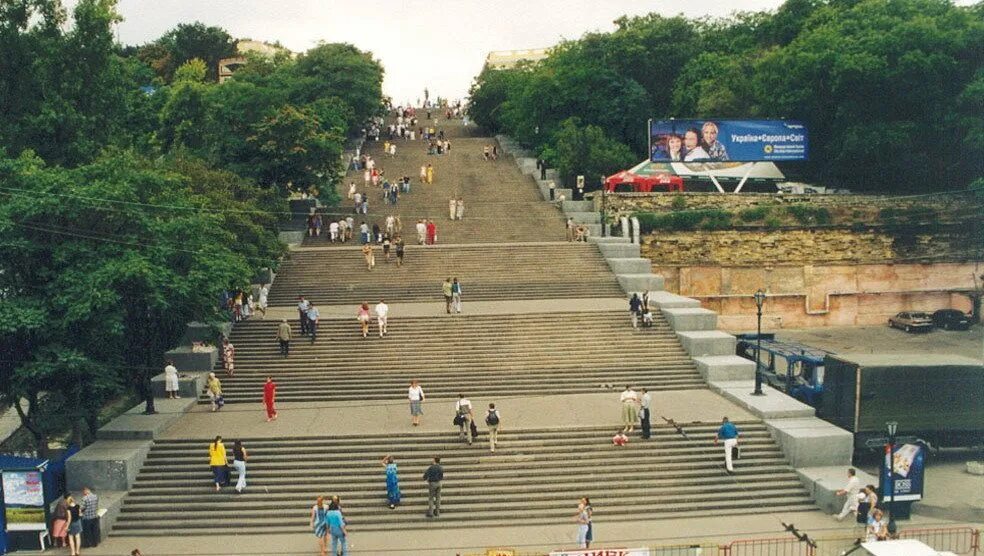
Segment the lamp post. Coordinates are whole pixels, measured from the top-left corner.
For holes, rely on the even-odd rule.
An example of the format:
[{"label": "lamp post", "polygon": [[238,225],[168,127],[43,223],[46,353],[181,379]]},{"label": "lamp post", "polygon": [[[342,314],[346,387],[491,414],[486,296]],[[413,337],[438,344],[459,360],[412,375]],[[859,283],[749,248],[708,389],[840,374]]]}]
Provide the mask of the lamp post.
[{"label": "lamp post", "polygon": [[891,497],[889,501],[889,515],[888,531],[890,538],[894,538],[897,532],[897,525],[895,519],[896,495],[896,488],[894,468],[894,457],[898,422],[894,421],[885,422],[889,439],[889,456],[887,464],[887,468],[889,475],[889,486]]},{"label": "lamp post", "polygon": [[607,214],[605,177],[603,174],[600,179],[601,187],[601,216],[602,236],[608,236]]},{"label": "lamp post", "polygon": [[761,333],[762,308],[767,296],[764,290],[760,289],[755,292],[754,297],[757,308],[757,323],[756,350],[755,389],[752,395],[764,395],[762,388],[762,377],[760,369]]}]

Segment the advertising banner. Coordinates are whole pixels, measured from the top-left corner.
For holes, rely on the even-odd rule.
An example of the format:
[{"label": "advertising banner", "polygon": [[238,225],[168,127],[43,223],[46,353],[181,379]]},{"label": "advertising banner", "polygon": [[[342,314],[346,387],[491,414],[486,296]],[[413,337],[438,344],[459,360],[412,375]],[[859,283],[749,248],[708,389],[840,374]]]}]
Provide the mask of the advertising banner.
[{"label": "advertising banner", "polygon": [[43,526],[46,521],[44,507],[42,476],[41,471],[3,471],[2,476],[2,484],[5,508],[5,514],[8,530],[31,529],[39,524]]},{"label": "advertising banner", "polygon": [[550,552],[549,556],[651,556],[651,552],[649,548],[598,548],[595,549],[558,550]]},{"label": "advertising banner", "polygon": [[722,162],[795,161],[808,160],[808,141],[806,126],[800,121],[775,120],[655,120],[650,122],[650,160],[654,162]]},{"label": "advertising banner", "polygon": [[893,497],[897,501],[916,501],[922,499],[924,483],[925,457],[925,446],[918,444],[905,444],[895,448],[893,459],[890,445],[885,447],[885,456],[881,471],[881,496],[883,501],[891,501]]}]

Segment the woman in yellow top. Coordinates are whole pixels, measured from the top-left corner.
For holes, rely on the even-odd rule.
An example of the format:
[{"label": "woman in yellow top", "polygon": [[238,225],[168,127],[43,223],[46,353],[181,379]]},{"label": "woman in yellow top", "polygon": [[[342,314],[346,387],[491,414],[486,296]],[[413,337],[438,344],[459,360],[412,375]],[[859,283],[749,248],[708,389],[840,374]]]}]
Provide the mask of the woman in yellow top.
[{"label": "woman in yellow top", "polygon": [[225,447],[220,436],[216,436],[214,441],[209,446],[209,464],[212,471],[216,491],[220,490],[221,486],[228,482],[228,464]]},{"label": "woman in yellow top", "polygon": [[426,183],[431,184],[433,183],[434,177],[434,170],[432,165],[428,164],[426,167]]},{"label": "woman in yellow top", "polygon": [[224,405],[224,400],[222,395],[221,384],[220,380],[216,376],[214,372],[210,372],[206,384],[205,391],[211,401],[211,411],[215,412]]}]

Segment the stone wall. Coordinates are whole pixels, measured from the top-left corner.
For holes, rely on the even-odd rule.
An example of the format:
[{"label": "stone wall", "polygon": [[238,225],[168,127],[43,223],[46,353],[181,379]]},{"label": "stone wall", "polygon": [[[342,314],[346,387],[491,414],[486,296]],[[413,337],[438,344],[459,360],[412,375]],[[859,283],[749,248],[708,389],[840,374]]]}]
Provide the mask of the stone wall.
[{"label": "stone wall", "polygon": [[969,297],[961,292],[974,291],[974,277],[984,273],[984,263],[973,263],[899,264],[856,264],[729,266],[725,265],[689,266],[653,264],[653,271],[665,277],[665,290],[702,301],[702,306],[719,313],[718,327],[730,331],[747,331],[756,329],[756,308],[752,294],[761,287],[770,295],[763,314],[763,328],[768,329],[868,325],[884,325],[889,317],[900,311],[954,308],[969,312],[972,306]]},{"label": "stone wall", "polygon": [[[938,208],[944,208],[960,201],[961,196],[951,197],[926,198],[867,195],[793,194],[751,193],[724,193],[687,192],[683,193],[623,193],[605,194],[605,205],[607,212],[612,215],[646,211],[651,212],[666,212],[676,210],[673,203],[681,203],[677,198],[682,198],[688,210],[711,209],[738,210],[766,205],[781,205],[804,204],[811,206],[842,209],[848,208],[866,211],[872,208],[889,206],[902,209],[923,206]],[[600,211],[601,197],[597,192],[593,197],[596,203],[596,209]]]},{"label": "stone wall", "polygon": [[647,257],[657,265],[679,265],[712,264],[740,266],[768,264],[853,262],[857,263],[956,260],[963,258],[966,246],[964,237],[958,234],[946,233],[915,236],[905,239],[875,230],[857,231],[841,228],[819,228],[813,229],[698,231],[674,232],[656,231],[642,237],[641,246],[642,256]]}]

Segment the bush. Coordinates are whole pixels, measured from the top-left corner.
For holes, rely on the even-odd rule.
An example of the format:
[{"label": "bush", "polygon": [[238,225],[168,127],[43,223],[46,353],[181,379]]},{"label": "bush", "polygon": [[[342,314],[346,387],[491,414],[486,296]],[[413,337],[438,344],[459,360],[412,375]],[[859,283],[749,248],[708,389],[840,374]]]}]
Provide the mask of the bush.
[{"label": "bush", "polygon": [[777,229],[781,227],[781,220],[775,216],[771,216],[765,219],[764,224],[768,229],[772,230]]},{"label": "bush", "polygon": [[745,222],[749,222],[760,221],[767,217],[771,210],[772,206],[759,206],[743,210],[739,214],[739,218]]},{"label": "bush", "polygon": [[687,205],[685,197],[681,195],[677,195],[673,197],[671,204],[671,208],[676,211],[682,211],[686,209]]},{"label": "bush", "polygon": [[732,227],[732,214],[726,211],[720,210],[708,210],[703,212],[703,220],[700,227],[705,230],[722,230]]},{"label": "bush", "polygon": [[728,229],[732,224],[732,216],[731,212],[715,209],[683,211],[659,214],[649,212],[633,214],[639,219],[642,233],[648,233],[655,230],[686,231],[699,229],[712,230]]},{"label": "bush", "polygon": [[830,224],[831,220],[831,216],[829,210],[823,207],[815,207],[807,205],[791,205],[786,208],[787,212],[793,216],[800,225],[813,225],[817,224],[822,225]]}]

